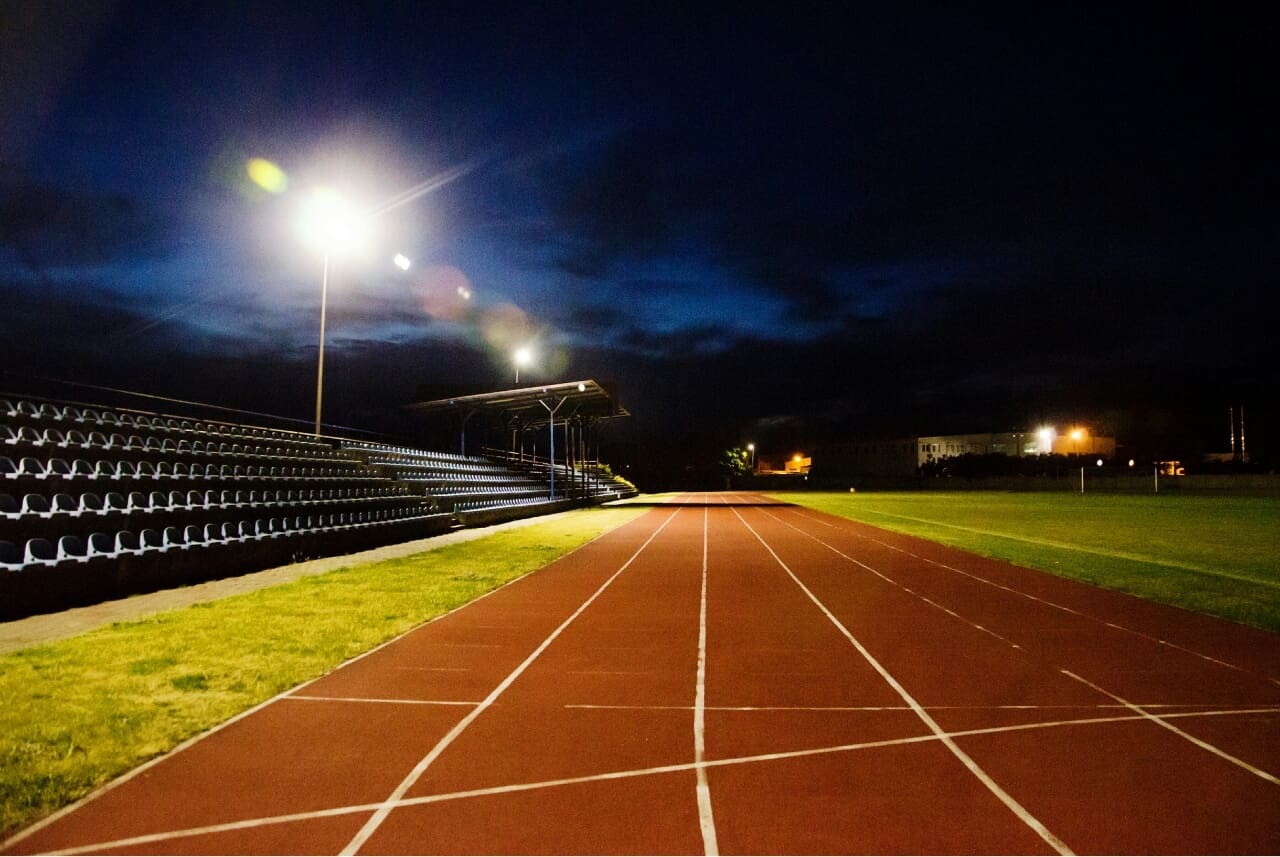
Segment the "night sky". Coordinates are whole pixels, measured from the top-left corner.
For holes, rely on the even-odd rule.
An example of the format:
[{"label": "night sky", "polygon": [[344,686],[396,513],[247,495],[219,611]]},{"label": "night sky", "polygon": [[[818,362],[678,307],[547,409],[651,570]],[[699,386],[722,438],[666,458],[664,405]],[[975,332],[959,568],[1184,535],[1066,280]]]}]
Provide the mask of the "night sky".
[{"label": "night sky", "polygon": [[[92,400],[103,396],[33,379],[62,379],[311,419],[322,260],[293,234],[300,200],[321,183],[382,212],[369,253],[333,261],[326,352],[326,421],[377,429],[422,389],[472,391],[512,387],[511,349],[530,340],[539,355],[521,382],[592,378],[614,383],[635,417],[613,429],[616,439],[772,439],[786,445],[879,434],[1002,430],[1080,419],[1152,449],[1226,450],[1229,406],[1245,405],[1259,450],[1276,443],[1278,219],[1275,21],[1257,6],[1164,10],[788,6],[755,15],[749,6],[639,4],[635,7],[393,3],[76,3],[0,1],[0,386]],[[246,173],[250,158],[268,159],[288,176],[284,192],[263,190]],[[407,273],[390,265],[397,251],[415,262]]]}]

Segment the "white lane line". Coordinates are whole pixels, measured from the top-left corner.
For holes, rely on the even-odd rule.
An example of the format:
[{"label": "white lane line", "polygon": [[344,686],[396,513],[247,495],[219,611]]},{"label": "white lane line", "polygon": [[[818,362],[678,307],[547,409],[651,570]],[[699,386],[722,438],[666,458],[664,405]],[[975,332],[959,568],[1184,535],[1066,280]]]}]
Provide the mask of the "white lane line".
[{"label": "white lane line", "polygon": [[1000,634],[962,615],[895,580],[874,568],[852,557],[818,537],[769,512],[764,512],[765,515],[816,542],[851,563],[871,573],[910,595],[969,625],[974,628],[995,638],[1015,649],[1021,650],[1021,646]]},{"label": "white lane line", "polygon": [[479,701],[431,700],[384,698],[318,696],[291,694],[282,698],[283,701],[308,701],[331,702],[393,704],[442,706],[461,706],[468,707],[480,705]]},{"label": "white lane line", "polygon": [[[857,538],[865,540],[921,561],[1063,612],[1080,617],[1188,654],[1226,668],[1251,675],[1280,686],[1280,679],[1261,675],[1249,669],[1217,658],[1170,641],[1159,638],[1138,630],[1110,622],[1055,602],[1005,585],[984,577],[914,553],[902,548],[802,512],[796,511],[799,516],[824,526],[839,530]],[[901,534],[905,538],[916,538]]]},{"label": "white lane line", "polygon": [[[180,829],[66,848],[51,853],[73,855],[159,843],[168,840],[370,812],[383,805],[370,803],[233,821],[199,827]],[[697,763],[675,763],[668,765],[528,783],[498,786],[404,799],[397,802],[395,807],[402,808],[479,797],[517,793],[564,786],[684,772],[698,768]],[[918,736],[712,760],[702,763],[706,768],[729,767],[935,742],[941,740],[940,736],[929,734]],[[1142,721],[1145,717],[1133,715],[1042,722],[966,730],[946,733],[951,739],[1043,729]],[[1272,709],[1213,711],[1168,715],[1177,718],[1265,713]]]},{"label": "white lane line", "polygon": [[705,856],[712,857],[719,854],[707,774],[703,763],[705,755],[706,662],[709,522],[709,509],[704,506],[704,525],[702,555],[700,607],[696,686],[694,708],[694,736],[696,775],[696,793],[700,824]]},{"label": "white lane line", "polygon": [[765,548],[796,584],[907,704],[944,745],[978,780],[1018,818],[1059,854],[1067,855],[1074,853],[1067,845],[998,784],[967,754],[956,743],[907,691],[871,654],[817,596],[813,594],[751,525],[735,510],[740,520]]},{"label": "white lane line", "polygon": [[1160,726],[1170,731],[1197,746],[1271,783],[1280,785],[1279,778],[1236,757],[1207,742],[1192,735],[1167,722],[1164,717],[1157,716],[1086,679],[1068,670],[1062,669],[1064,674],[1077,681],[1114,700]]},{"label": "white lane line", "polygon": [[429,767],[467,727],[496,701],[511,685],[551,644],[551,643],[627,569],[678,514],[677,510],[672,512],[636,551],[585,601],[562,623],[476,707],[461,720],[428,752],[376,810],[372,816],[342,851],[343,855],[354,855],[382,824],[400,799],[421,777]]},{"label": "white lane line", "polygon": [[[913,711],[910,706],[704,706],[704,711],[717,712],[834,712],[856,712]],[[1131,709],[1131,704],[1051,704],[1047,705],[1025,704],[1004,704],[991,706],[969,705],[931,705],[928,710],[977,711],[1027,710],[1033,711],[1068,710],[1100,710]],[[1256,704],[1236,704],[1225,706],[1207,703],[1133,703],[1144,709],[1210,709],[1226,711],[1237,710],[1280,713],[1280,705],[1262,703]],[[564,704],[565,709],[618,710],[689,711],[693,709],[689,706],[655,705],[589,704]]]}]

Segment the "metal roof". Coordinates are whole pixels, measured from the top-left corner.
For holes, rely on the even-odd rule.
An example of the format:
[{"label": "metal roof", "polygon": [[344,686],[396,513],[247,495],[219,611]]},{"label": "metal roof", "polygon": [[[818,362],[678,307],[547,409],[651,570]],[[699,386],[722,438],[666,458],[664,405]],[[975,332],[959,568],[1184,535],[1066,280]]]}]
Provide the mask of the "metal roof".
[{"label": "metal roof", "polygon": [[527,429],[547,424],[550,410],[554,409],[557,422],[575,416],[603,419],[630,416],[630,412],[618,402],[614,394],[595,381],[589,380],[577,381],[485,393],[480,393],[406,405],[407,410],[420,414],[495,412],[508,416],[519,416]]}]

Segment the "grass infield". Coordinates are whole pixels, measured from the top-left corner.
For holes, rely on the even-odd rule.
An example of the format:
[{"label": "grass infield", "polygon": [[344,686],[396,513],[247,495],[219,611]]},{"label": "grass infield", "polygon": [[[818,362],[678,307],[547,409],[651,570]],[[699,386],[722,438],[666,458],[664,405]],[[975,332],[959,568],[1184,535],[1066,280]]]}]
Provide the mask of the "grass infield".
[{"label": "grass infield", "polygon": [[786,492],[773,495],[793,503],[976,553],[1280,633],[1280,499],[1247,497],[1092,495],[982,492],[932,493],[923,492],[847,494]]},{"label": "grass infield", "polygon": [[145,761],[259,703],[333,668],[416,626],[534,570],[643,513],[638,509],[586,509],[551,520],[406,557],[349,567],[269,588],[105,627],[80,636],[0,656],[0,839]]}]

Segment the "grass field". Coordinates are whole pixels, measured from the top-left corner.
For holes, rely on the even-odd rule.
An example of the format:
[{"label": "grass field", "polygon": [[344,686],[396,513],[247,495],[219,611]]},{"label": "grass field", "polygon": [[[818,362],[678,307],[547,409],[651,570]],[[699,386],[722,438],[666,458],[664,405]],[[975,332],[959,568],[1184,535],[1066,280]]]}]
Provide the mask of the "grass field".
[{"label": "grass field", "polygon": [[638,509],[585,509],[552,520],[407,557],[350,567],[262,590],[106,627],[77,637],[0,656],[0,837],[81,796],[103,783],[191,737],[291,687],[315,677],[405,631],[537,568],[644,512]]},{"label": "grass field", "polygon": [[1188,496],[1148,496],[1015,493],[774,493],[779,499],[1029,567],[1270,630],[1280,633],[1280,499]]}]

